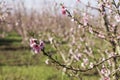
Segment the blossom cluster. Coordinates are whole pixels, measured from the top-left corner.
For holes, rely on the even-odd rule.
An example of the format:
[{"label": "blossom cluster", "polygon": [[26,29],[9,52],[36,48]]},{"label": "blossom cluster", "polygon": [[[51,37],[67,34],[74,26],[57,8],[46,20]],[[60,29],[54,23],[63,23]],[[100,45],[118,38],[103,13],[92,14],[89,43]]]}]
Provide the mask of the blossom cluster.
[{"label": "blossom cluster", "polygon": [[35,53],[37,54],[38,53],[44,48],[44,42],[42,41],[38,41],[37,39],[31,38],[30,41],[30,46],[34,52]]},{"label": "blossom cluster", "polygon": [[64,5],[62,5],[62,14],[65,15],[66,15],[66,9]]},{"label": "blossom cluster", "polygon": [[103,65],[101,71],[101,73],[103,76],[102,80],[110,80],[109,74],[110,76],[110,70],[108,69]]},{"label": "blossom cluster", "polygon": [[12,9],[12,6],[5,1],[4,0],[0,2],[0,21],[3,21],[4,22],[11,13]]}]

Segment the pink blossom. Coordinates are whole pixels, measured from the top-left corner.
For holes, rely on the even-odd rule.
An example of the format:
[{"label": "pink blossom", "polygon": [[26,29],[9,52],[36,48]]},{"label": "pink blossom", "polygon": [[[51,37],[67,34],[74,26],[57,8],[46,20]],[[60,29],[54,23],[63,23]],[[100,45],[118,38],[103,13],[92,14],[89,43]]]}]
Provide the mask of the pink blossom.
[{"label": "pink blossom", "polygon": [[102,68],[101,70],[101,74],[103,74],[107,73],[107,69],[106,68]]},{"label": "pink blossom", "polygon": [[66,15],[66,9],[62,9],[62,14],[65,15]]},{"label": "pink blossom", "polygon": [[82,56],[80,53],[79,54],[73,55],[74,59],[78,61],[79,61]]},{"label": "pink blossom", "polygon": [[30,46],[34,52],[35,54],[36,52],[36,54],[40,52],[42,48],[43,50],[44,46],[44,42],[42,41],[38,42],[37,39],[31,38],[30,41]]},{"label": "pink blossom", "polygon": [[32,50],[33,48],[33,50],[36,54],[40,52],[41,50],[40,45],[37,44],[33,45]]},{"label": "pink blossom", "polygon": [[62,14],[65,15],[66,15],[66,10],[65,6],[62,5]]},{"label": "pink blossom", "polygon": [[[105,77],[109,77],[110,73],[111,73],[109,69],[104,66],[106,65],[103,65],[101,70],[101,74]],[[103,78],[103,80],[104,80],[104,79]],[[105,80],[106,80],[106,79],[105,78]]]},{"label": "pink blossom", "polygon": [[112,27],[115,27],[117,25],[114,23],[113,22]]}]

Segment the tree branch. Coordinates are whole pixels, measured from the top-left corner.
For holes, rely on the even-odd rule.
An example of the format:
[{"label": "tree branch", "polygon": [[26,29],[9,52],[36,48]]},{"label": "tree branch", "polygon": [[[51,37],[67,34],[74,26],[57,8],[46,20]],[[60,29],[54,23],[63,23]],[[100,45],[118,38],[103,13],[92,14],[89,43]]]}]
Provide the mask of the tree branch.
[{"label": "tree branch", "polygon": [[104,60],[97,63],[98,64],[93,64],[93,67],[92,68],[84,69],[77,69],[71,66],[68,66],[64,64],[62,64],[58,61],[53,58],[52,56],[45,52],[45,49],[42,49],[43,54],[53,61],[55,63],[64,68],[69,69],[67,70],[72,70],[78,72],[78,71],[83,72],[85,72],[91,70],[95,68],[101,64],[113,58],[120,57],[120,55],[116,55],[108,58]]}]

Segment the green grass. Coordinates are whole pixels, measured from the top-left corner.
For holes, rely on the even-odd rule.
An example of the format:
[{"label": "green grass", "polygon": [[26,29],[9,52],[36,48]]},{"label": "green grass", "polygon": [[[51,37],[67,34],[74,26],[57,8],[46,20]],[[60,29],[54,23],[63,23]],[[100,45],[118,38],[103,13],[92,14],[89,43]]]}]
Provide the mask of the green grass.
[{"label": "green grass", "polygon": [[[20,66],[4,66],[0,67],[0,80],[62,80],[62,75],[61,71],[57,70],[53,67],[47,66],[27,66],[29,67],[24,66],[18,67]],[[98,76],[96,75],[92,76],[94,75],[86,75],[85,77],[85,75],[81,78],[84,80],[98,80]],[[65,74],[65,76],[63,76],[63,80],[79,80],[77,79],[72,77],[68,78]]]},{"label": "green grass", "polygon": [[22,67],[16,66],[3,66],[5,67],[1,67],[2,72],[1,73],[0,80],[61,80],[60,77],[61,79],[61,75],[60,71],[56,71],[56,70],[50,67],[46,66],[31,66],[27,67],[23,66]]}]

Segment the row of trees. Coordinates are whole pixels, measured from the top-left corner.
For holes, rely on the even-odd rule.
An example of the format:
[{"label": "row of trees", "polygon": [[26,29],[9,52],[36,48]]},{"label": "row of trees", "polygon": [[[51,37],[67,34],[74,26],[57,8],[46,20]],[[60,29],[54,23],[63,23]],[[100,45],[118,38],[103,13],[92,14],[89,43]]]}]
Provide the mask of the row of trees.
[{"label": "row of trees", "polygon": [[[45,55],[55,64],[62,67],[63,68],[63,72],[67,73],[70,76],[74,76],[79,78],[82,79],[82,77],[80,77],[80,74],[91,70],[95,69],[100,76],[101,78],[101,80],[118,80],[120,77],[119,73],[120,71],[120,67],[119,62],[120,58],[120,46],[119,42],[120,36],[119,32],[120,20],[120,1],[112,0],[97,0],[97,6],[96,7],[89,4],[90,3],[86,4],[82,3],[82,0],[77,0],[78,3],[83,5],[86,6],[86,10],[84,11],[80,11],[82,15],[79,15],[79,13],[75,12],[71,14],[70,10],[72,10],[70,8],[63,4],[61,4],[61,12],[65,18],[67,16],[72,22],[73,26],[68,26],[70,31],[65,30],[66,34],[60,34],[63,35],[62,39],[65,40],[68,49],[65,49],[64,44],[58,43],[55,39],[53,35],[53,38],[51,34],[51,38],[53,39],[50,39],[51,45],[55,48],[57,52],[56,53],[61,56],[62,61],[58,59],[55,58],[55,55],[51,55],[50,53],[45,51],[45,48],[39,48],[44,54]],[[94,18],[89,12],[86,12],[90,10],[95,10],[99,12],[99,14],[97,14],[101,17]],[[34,46],[31,48],[35,48]]]}]

